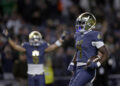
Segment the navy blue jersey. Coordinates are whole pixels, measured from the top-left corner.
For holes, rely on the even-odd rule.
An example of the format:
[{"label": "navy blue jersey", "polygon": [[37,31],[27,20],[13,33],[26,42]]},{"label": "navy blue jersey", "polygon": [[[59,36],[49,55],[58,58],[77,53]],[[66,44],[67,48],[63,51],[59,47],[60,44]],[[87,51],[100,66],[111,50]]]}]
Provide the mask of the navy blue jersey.
[{"label": "navy blue jersey", "polygon": [[28,64],[43,64],[44,60],[45,49],[49,46],[48,45],[46,42],[43,43],[39,46],[38,47],[32,46],[27,42],[23,44],[23,47],[26,49],[27,61]]},{"label": "navy blue jersey", "polygon": [[100,32],[96,31],[92,31],[92,30],[84,34],[78,33],[75,34],[75,38],[76,42],[75,44],[77,51],[77,57],[76,61],[79,62],[87,62],[90,57],[95,56],[97,55],[97,51],[98,51],[97,47],[92,44],[92,43],[102,41],[100,34]]}]

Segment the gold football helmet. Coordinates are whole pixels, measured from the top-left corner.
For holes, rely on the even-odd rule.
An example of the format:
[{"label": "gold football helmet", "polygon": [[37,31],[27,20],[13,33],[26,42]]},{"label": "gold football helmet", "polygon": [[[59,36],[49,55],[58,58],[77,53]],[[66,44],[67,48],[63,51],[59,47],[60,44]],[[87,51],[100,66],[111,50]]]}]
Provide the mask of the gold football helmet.
[{"label": "gold football helmet", "polygon": [[41,43],[42,37],[41,33],[40,33],[37,31],[32,31],[29,35],[29,41],[31,45],[35,46],[39,46]]},{"label": "gold football helmet", "polygon": [[76,21],[76,25],[75,25],[77,33],[78,32],[83,32],[94,28],[96,24],[96,19],[93,14],[89,13],[90,12],[86,12],[84,13],[83,13],[77,17]]}]

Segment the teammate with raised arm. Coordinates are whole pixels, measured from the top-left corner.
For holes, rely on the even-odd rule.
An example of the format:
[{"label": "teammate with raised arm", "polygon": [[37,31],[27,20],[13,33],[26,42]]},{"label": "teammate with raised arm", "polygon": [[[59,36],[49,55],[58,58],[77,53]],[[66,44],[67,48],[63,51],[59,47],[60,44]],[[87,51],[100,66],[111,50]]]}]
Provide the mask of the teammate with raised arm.
[{"label": "teammate with raised arm", "polygon": [[[93,14],[92,14],[88,12],[84,12],[86,13],[82,13],[76,20],[76,22],[75,29],[76,27],[75,40],[76,52],[74,57],[68,68],[68,70],[69,70],[73,72],[74,72],[74,73],[69,84],[69,86],[85,86],[87,83],[92,82],[96,74],[96,68],[99,68],[101,65],[102,64],[107,60],[108,56],[108,54],[103,41],[101,35],[101,33],[97,31],[92,30],[95,28],[96,20],[96,19]],[[98,53],[99,52],[103,55],[98,55]]]},{"label": "teammate with raised arm", "polygon": [[41,33],[40,33],[37,31],[32,31],[29,35],[29,42],[26,42],[22,44],[22,46],[15,44],[13,40],[10,38],[7,29],[6,31],[5,29],[4,34],[8,39],[8,43],[16,50],[22,52],[26,52],[27,57],[28,71],[27,70],[28,76],[28,86],[45,86],[44,68],[43,67],[44,59],[44,55],[47,51],[48,52],[52,51],[61,46],[63,41],[64,41],[65,33],[63,34],[61,38],[54,43],[55,44],[49,45],[44,41],[43,41]]}]

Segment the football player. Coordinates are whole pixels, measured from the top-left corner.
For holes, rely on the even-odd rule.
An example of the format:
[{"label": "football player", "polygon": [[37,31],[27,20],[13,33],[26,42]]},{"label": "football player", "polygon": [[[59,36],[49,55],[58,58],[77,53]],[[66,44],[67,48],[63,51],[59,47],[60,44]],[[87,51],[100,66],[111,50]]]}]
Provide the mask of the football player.
[{"label": "football player", "polygon": [[7,29],[6,31],[5,29],[4,34],[8,39],[8,43],[16,50],[22,52],[26,52],[27,57],[28,71],[27,70],[28,76],[28,86],[45,86],[44,67],[43,69],[44,58],[44,54],[48,52],[52,51],[61,46],[63,41],[65,37],[65,33],[63,34],[61,38],[54,43],[55,44],[49,45],[44,41],[43,41],[41,33],[37,31],[32,31],[29,35],[29,42],[24,43],[22,46],[18,45],[10,38]]},{"label": "football player", "polygon": [[[95,28],[96,20],[96,19],[93,14],[89,13],[90,12],[85,12],[78,16],[77,20],[76,18],[76,22],[75,29],[76,27],[75,40],[76,52],[72,61],[68,67],[68,70],[73,71],[71,72],[75,72],[74,73],[70,81],[69,86],[84,86],[88,83],[93,81],[95,77],[96,73],[96,68],[99,68],[101,65],[102,64],[107,60],[108,56],[108,54],[103,41],[101,35],[101,33],[97,31],[93,30]],[[102,53],[100,54],[102,55],[98,55],[98,52]]]}]

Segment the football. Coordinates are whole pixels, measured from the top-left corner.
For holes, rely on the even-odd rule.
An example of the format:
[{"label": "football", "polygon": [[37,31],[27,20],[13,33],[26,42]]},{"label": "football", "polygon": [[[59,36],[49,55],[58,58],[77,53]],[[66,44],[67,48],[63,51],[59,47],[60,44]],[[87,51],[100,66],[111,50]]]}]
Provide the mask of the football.
[{"label": "football", "polygon": [[96,62],[101,59],[97,56],[92,56],[92,57],[88,59],[87,64],[88,65],[92,62]]}]

